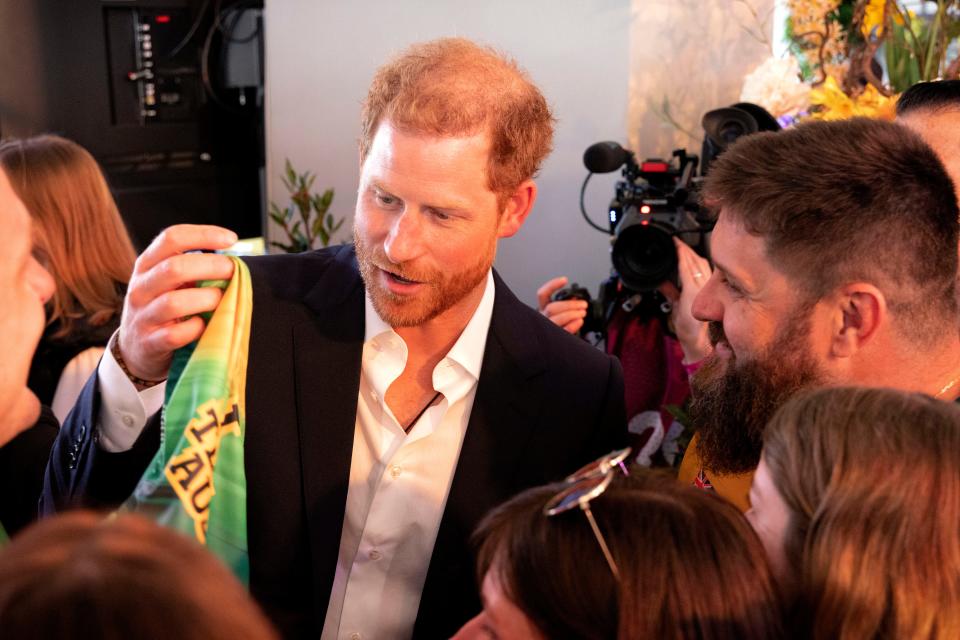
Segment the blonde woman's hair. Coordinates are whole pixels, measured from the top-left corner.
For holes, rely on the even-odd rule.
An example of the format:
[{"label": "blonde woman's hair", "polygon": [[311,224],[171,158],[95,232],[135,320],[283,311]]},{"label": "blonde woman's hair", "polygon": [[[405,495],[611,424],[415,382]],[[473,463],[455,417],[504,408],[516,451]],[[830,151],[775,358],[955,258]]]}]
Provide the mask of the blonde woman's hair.
[{"label": "blonde woman's hair", "polygon": [[785,542],[786,557],[798,576],[796,620],[810,625],[808,638],[955,639],[960,634],[960,407],[922,395],[885,389],[833,388],[800,395],[785,404],[772,420],[764,434],[763,458],[790,514]]},{"label": "blonde woman's hair", "polygon": [[131,276],[136,254],[111,193],[97,163],[87,151],[72,141],[54,135],[44,135],[25,139],[4,141],[0,146],[0,166],[33,218],[34,250],[54,277],[56,288],[48,318],[49,323],[60,322],[55,337],[66,337],[83,321],[95,326],[103,325],[121,312],[125,286]]}]

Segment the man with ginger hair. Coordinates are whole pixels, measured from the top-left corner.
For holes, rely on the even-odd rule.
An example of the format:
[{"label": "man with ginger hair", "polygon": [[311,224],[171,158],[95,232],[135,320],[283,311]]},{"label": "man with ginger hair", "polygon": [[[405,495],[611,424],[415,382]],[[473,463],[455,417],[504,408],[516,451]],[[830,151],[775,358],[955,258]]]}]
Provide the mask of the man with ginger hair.
[{"label": "man with ginger hair", "polygon": [[[298,255],[249,259],[254,295],[248,375],[245,457],[251,592],[287,637],[335,638],[447,638],[480,609],[467,538],[486,510],[523,489],[560,478],[620,444],[625,436],[622,376],[617,362],[566,334],[515,298],[492,268],[498,239],[516,234],[535,202],[535,174],[550,149],[553,119],[544,97],[513,61],[463,39],[444,39],[414,46],[377,71],[363,107],[360,147],[360,179],[352,245]],[[216,306],[219,292],[181,284],[231,276],[233,266],[224,256],[183,251],[225,248],[235,237],[221,228],[180,226],[166,230],[139,258],[130,285],[120,330],[80,401],[52,456],[43,510],[51,511],[77,503],[113,505],[128,496],[158,444],[156,412],[173,350],[194,340],[204,328],[197,315]]]}]

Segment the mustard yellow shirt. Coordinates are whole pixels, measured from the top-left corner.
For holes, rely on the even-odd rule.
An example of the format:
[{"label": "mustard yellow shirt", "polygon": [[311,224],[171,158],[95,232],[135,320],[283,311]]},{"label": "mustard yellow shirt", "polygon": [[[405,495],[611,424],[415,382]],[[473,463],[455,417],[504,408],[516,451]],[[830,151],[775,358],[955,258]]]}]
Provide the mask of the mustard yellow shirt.
[{"label": "mustard yellow shirt", "polygon": [[678,477],[681,483],[699,486],[705,489],[711,488],[718,494],[732,503],[744,512],[750,508],[749,491],[752,483],[753,471],[741,474],[731,475],[716,474],[703,469],[697,451],[698,438],[696,433],[690,442],[680,466]]}]

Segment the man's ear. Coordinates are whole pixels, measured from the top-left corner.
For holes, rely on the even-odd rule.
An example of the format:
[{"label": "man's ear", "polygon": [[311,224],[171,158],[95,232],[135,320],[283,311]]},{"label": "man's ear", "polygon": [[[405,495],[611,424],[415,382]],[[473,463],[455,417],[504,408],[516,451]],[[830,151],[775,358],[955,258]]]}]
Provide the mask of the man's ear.
[{"label": "man's ear", "polygon": [[520,184],[508,198],[498,223],[498,238],[512,237],[522,226],[533,207],[537,193],[536,183],[531,179],[527,179]]},{"label": "man's ear", "polygon": [[837,302],[834,328],[831,341],[831,354],[840,357],[850,357],[877,336],[879,330],[886,324],[888,317],[888,309],[884,294],[874,285],[867,283],[854,283],[845,286],[838,291],[836,298]]}]

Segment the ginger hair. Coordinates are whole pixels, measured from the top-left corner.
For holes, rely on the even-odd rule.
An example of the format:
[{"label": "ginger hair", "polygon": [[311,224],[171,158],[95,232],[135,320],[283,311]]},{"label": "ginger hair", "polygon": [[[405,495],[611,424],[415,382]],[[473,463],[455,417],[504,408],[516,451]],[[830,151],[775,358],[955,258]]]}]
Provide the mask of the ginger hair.
[{"label": "ginger hair", "polygon": [[535,176],[551,150],[554,119],[543,95],[516,62],[495,50],[461,38],[444,38],[411,46],[376,72],[363,105],[359,145],[361,161],[365,160],[380,124],[386,121],[404,131],[441,137],[467,136],[489,132],[491,145],[486,179],[489,189],[501,197],[509,194],[525,180]]},{"label": "ginger hair", "polygon": [[50,302],[49,323],[60,321],[60,327],[53,337],[68,337],[77,325],[85,321],[94,326],[104,325],[121,312],[125,288],[133,269],[136,253],[104,177],[91,154],[72,141],[54,135],[44,135],[25,139],[7,141],[0,145],[0,168],[6,173],[14,190],[32,216],[34,250],[55,281],[55,292]]}]

